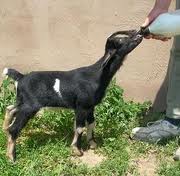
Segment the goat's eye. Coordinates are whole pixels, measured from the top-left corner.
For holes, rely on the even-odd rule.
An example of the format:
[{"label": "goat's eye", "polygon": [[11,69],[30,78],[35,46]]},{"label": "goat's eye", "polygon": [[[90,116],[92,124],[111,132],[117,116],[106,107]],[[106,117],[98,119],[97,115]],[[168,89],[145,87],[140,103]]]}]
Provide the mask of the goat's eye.
[{"label": "goat's eye", "polygon": [[120,38],[118,40],[120,44],[122,41],[122,39]]},{"label": "goat's eye", "polygon": [[122,41],[121,37],[119,40],[120,44]]}]

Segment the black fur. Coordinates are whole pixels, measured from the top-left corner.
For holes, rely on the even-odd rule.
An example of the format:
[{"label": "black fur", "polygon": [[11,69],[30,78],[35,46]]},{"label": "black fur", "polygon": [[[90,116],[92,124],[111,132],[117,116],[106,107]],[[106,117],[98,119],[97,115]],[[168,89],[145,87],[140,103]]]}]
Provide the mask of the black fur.
[{"label": "black fur", "polygon": [[8,71],[7,75],[16,81],[18,81],[25,76],[14,69],[8,69]]},{"label": "black fur", "polygon": [[[94,111],[94,107],[99,103],[100,103],[105,94],[106,89],[112,78],[116,72],[122,64],[126,55],[134,49],[142,40],[142,36],[137,34],[135,31],[121,31],[123,32],[118,32],[109,37],[106,43],[105,52],[104,56],[100,59],[94,64],[89,66],[76,69],[69,71],[44,71],[32,72],[26,75],[20,73],[13,69],[8,69],[7,75],[18,81],[16,105],[15,104],[16,112],[14,115],[15,119],[14,123],[9,127],[8,131],[11,136],[13,140],[16,140],[21,130],[26,124],[30,118],[34,115],[43,107],[61,107],[70,108],[74,110],[76,115],[76,128],[84,127],[86,121],[91,125],[94,121],[93,113]],[[60,91],[56,92],[53,87],[54,87],[56,79],[60,80]],[[80,149],[81,147],[80,143],[81,137],[82,132],[79,132],[78,140],[74,145]],[[119,34],[125,34],[125,37],[118,37]]]}]

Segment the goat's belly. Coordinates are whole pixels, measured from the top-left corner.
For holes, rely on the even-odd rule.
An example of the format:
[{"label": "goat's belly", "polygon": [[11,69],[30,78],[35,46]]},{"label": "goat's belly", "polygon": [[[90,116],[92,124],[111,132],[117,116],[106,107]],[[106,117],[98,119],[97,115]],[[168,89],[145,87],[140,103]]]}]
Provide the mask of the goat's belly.
[{"label": "goat's belly", "polygon": [[68,100],[58,97],[41,97],[39,102],[40,106],[41,107],[45,107],[60,108],[67,108],[74,109],[75,106],[72,100],[70,101],[66,101]]},{"label": "goat's belly", "polygon": [[47,100],[42,102],[42,107],[60,107],[67,108],[66,104],[63,102],[63,100],[58,99],[60,100],[55,99],[53,100],[48,100],[50,101]]},{"label": "goat's belly", "polygon": [[57,112],[63,109],[67,109],[64,107],[44,107],[39,110],[41,111],[47,110],[52,111],[56,111]]}]

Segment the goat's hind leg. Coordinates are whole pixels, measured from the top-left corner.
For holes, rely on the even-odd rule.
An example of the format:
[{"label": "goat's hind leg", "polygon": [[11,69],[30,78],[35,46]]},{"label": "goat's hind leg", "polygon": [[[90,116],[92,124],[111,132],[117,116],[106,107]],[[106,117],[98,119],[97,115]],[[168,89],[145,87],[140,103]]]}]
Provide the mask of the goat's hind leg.
[{"label": "goat's hind leg", "polygon": [[30,118],[31,117],[39,110],[35,111],[35,109],[28,107],[19,107],[16,112],[14,120],[9,126],[7,130],[8,136],[8,143],[7,152],[7,156],[10,160],[14,162],[15,161],[16,153],[15,146],[16,148],[16,140],[19,134],[22,129],[27,123]]},{"label": "goat's hind leg", "polygon": [[5,116],[3,124],[3,129],[7,135],[8,142],[7,143],[7,151],[6,155],[8,156],[8,152],[11,147],[10,142],[11,144],[11,138],[9,134],[8,130],[11,125],[12,123],[13,125],[13,119],[15,114],[17,110],[15,106],[13,105],[11,105],[6,108]]},{"label": "goat's hind leg", "polygon": [[16,107],[13,105],[11,105],[6,108],[5,116],[3,124],[3,130],[6,132],[8,140],[7,145],[7,151],[6,155],[8,156],[9,155],[8,152],[10,149],[11,148],[12,148],[11,140],[11,136],[10,136],[8,131],[9,127],[13,124],[15,116],[14,116],[17,111]]},{"label": "goat's hind leg", "polygon": [[10,125],[10,123],[11,125],[15,114],[17,111],[16,106],[12,105],[8,106],[6,109],[5,116],[3,124],[3,130],[6,132]]}]

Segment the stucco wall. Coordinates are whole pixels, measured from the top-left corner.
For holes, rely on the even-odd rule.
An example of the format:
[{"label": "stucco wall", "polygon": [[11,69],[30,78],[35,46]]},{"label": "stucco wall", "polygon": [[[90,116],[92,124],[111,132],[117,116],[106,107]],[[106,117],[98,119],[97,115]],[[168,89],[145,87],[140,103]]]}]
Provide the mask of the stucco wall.
[{"label": "stucco wall", "polygon": [[[28,72],[32,70],[67,70],[93,63],[103,54],[105,41],[110,34],[115,31],[125,29],[138,29],[155,1],[151,0],[147,1],[143,0],[128,0],[124,1],[120,0],[79,0],[75,1],[71,0],[18,0],[14,1],[10,0],[0,0],[0,71],[5,67],[12,67],[24,72]],[[130,54],[121,70],[116,75],[118,83],[125,89],[125,96],[136,101],[153,100],[162,84],[165,77],[169,56],[169,50],[172,42],[163,42],[148,40],[144,40],[139,47]],[[161,100],[166,95],[162,94]]]}]

